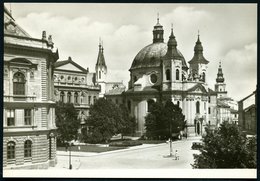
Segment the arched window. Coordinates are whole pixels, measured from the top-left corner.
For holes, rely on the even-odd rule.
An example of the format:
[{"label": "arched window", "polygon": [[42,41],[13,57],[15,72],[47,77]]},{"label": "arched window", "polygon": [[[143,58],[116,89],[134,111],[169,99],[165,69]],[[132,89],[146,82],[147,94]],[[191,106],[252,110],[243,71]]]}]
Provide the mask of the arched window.
[{"label": "arched window", "polygon": [[99,71],[99,79],[101,79],[101,71]]},{"label": "arched window", "polygon": [[196,103],[196,113],[198,113],[199,115],[200,111],[200,104],[198,100]]},{"label": "arched window", "polygon": [[131,111],[131,102],[132,101],[128,100],[127,105],[129,111]]},{"label": "arched window", "polygon": [[205,82],[205,72],[203,72],[202,75],[202,81]]},{"label": "arched window", "polygon": [[156,102],[155,101],[151,99],[147,101],[148,112],[151,112],[152,105]]},{"label": "arched window", "polygon": [[32,142],[30,140],[26,140],[24,144],[24,156],[25,158],[29,158],[32,157]]},{"label": "arched window", "polygon": [[179,71],[180,70],[176,69],[176,80],[179,80]]},{"label": "arched window", "polygon": [[76,91],[74,94],[74,103],[78,104],[78,93]]},{"label": "arched window", "polygon": [[166,80],[170,80],[171,78],[171,76],[170,69],[167,69],[166,72]]},{"label": "arched window", "polygon": [[179,107],[180,106],[180,102],[178,100],[177,102],[177,106]]},{"label": "arched window", "polygon": [[8,161],[10,159],[15,159],[15,142],[11,141],[7,143],[7,157]]},{"label": "arched window", "polygon": [[67,102],[70,103],[71,103],[71,92],[68,92],[67,95]]},{"label": "arched window", "polygon": [[63,91],[60,93],[60,101],[63,102],[64,102],[64,95],[65,95]]},{"label": "arched window", "polygon": [[23,74],[19,72],[18,72],[14,74],[13,79],[13,94],[16,95],[25,95],[25,78]]}]

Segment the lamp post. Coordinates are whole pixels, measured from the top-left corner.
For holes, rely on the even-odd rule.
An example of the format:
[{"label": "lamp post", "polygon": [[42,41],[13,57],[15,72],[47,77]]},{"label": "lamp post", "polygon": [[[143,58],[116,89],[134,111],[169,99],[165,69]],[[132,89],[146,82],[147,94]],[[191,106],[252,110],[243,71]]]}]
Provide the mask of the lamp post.
[{"label": "lamp post", "polygon": [[71,158],[71,141],[69,144],[69,169],[72,169]]},{"label": "lamp post", "polygon": [[170,155],[169,155],[171,158],[172,154],[172,124],[170,122]]}]

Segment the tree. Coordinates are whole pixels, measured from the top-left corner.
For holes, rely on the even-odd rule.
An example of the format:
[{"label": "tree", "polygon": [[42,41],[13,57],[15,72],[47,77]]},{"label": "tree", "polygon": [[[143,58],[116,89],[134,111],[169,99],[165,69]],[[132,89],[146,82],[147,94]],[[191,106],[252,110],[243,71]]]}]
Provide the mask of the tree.
[{"label": "tree", "polygon": [[256,168],[256,137],[251,138],[247,138],[245,134],[241,131],[237,125],[225,122],[221,124],[219,129],[214,132],[208,128],[206,128],[206,134],[203,138],[203,144],[200,150],[201,154],[194,154],[195,163],[193,164],[193,168]]},{"label": "tree", "polygon": [[124,104],[121,104],[120,107],[123,120],[123,126],[120,132],[121,132],[122,136],[122,139],[124,135],[133,135],[135,133],[136,127],[137,126],[135,117],[131,116],[128,109],[127,108]]},{"label": "tree", "polygon": [[60,144],[64,144],[69,141],[77,139],[77,135],[80,124],[80,120],[77,117],[77,112],[73,105],[74,104],[69,103],[57,102],[55,110],[56,116],[56,125],[58,129],[57,130],[57,142]]},{"label": "tree", "polygon": [[179,133],[179,131],[184,129],[185,124],[184,120],[185,116],[182,114],[182,110],[178,105],[174,105],[171,100],[167,100],[164,105],[162,102],[157,102],[152,105],[151,112],[146,116],[145,121],[146,131],[146,135],[148,138],[157,139],[166,139],[170,137],[172,137],[173,134],[178,133]]},{"label": "tree", "polygon": [[112,136],[121,132],[124,127],[124,122],[121,110],[117,105],[103,98],[101,98],[96,101],[94,105],[91,106],[89,111],[90,115],[87,120],[90,131],[83,130],[83,139],[87,142],[97,143],[100,142],[107,142]]}]

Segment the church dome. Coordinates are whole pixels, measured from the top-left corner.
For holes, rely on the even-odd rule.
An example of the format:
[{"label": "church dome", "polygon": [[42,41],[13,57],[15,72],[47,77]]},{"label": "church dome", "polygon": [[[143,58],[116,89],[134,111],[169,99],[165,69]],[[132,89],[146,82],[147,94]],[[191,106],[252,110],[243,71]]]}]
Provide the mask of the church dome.
[{"label": "church dome", "polygon": [[[166,43],[160,42],[156,43],[153,43],[147,46],[140,50],[138,54],[135,57],[132,63],[130,70],[141,68],[155,67],[159,67],[160,65],[160,59],[166,55],[168,47]],[[183,63],[183,64],[185,67],[187,66],[185,60],[183,56],[179,50],[177,50],[178,54],[182,57]]]}]

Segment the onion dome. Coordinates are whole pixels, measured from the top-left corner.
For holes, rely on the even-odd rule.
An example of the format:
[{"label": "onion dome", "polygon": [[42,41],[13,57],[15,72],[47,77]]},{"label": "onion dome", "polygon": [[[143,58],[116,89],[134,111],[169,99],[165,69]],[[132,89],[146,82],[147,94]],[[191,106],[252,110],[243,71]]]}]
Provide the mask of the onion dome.
[{"label": "onion dome", "polygon": [[198,37],[196,44],[194,48],[194,54],[193,58],[188,62],[191,64],[196,64],[200,63],[203,64],[207,64],[210,62],[204,58],[203,53],[203,48],[199,38],[199,34]]},{"label": "onion dome", "polygon": [[219,83],[223,83],[224,82],[224,78],[221,65],[221,63],[220,61],[217,75],[216,82]]},{"label": "onion dome", "polygon": [[167,52],[164,58],[165,59],[169,59],[182,60],[182,68],[184,69],[188,69],[188,67],[184,58],[180,51],[177,48],[177,42],[173,33],[173,27],[171,30],[171,36],[170,34],[169,39],[167,45]]}]

